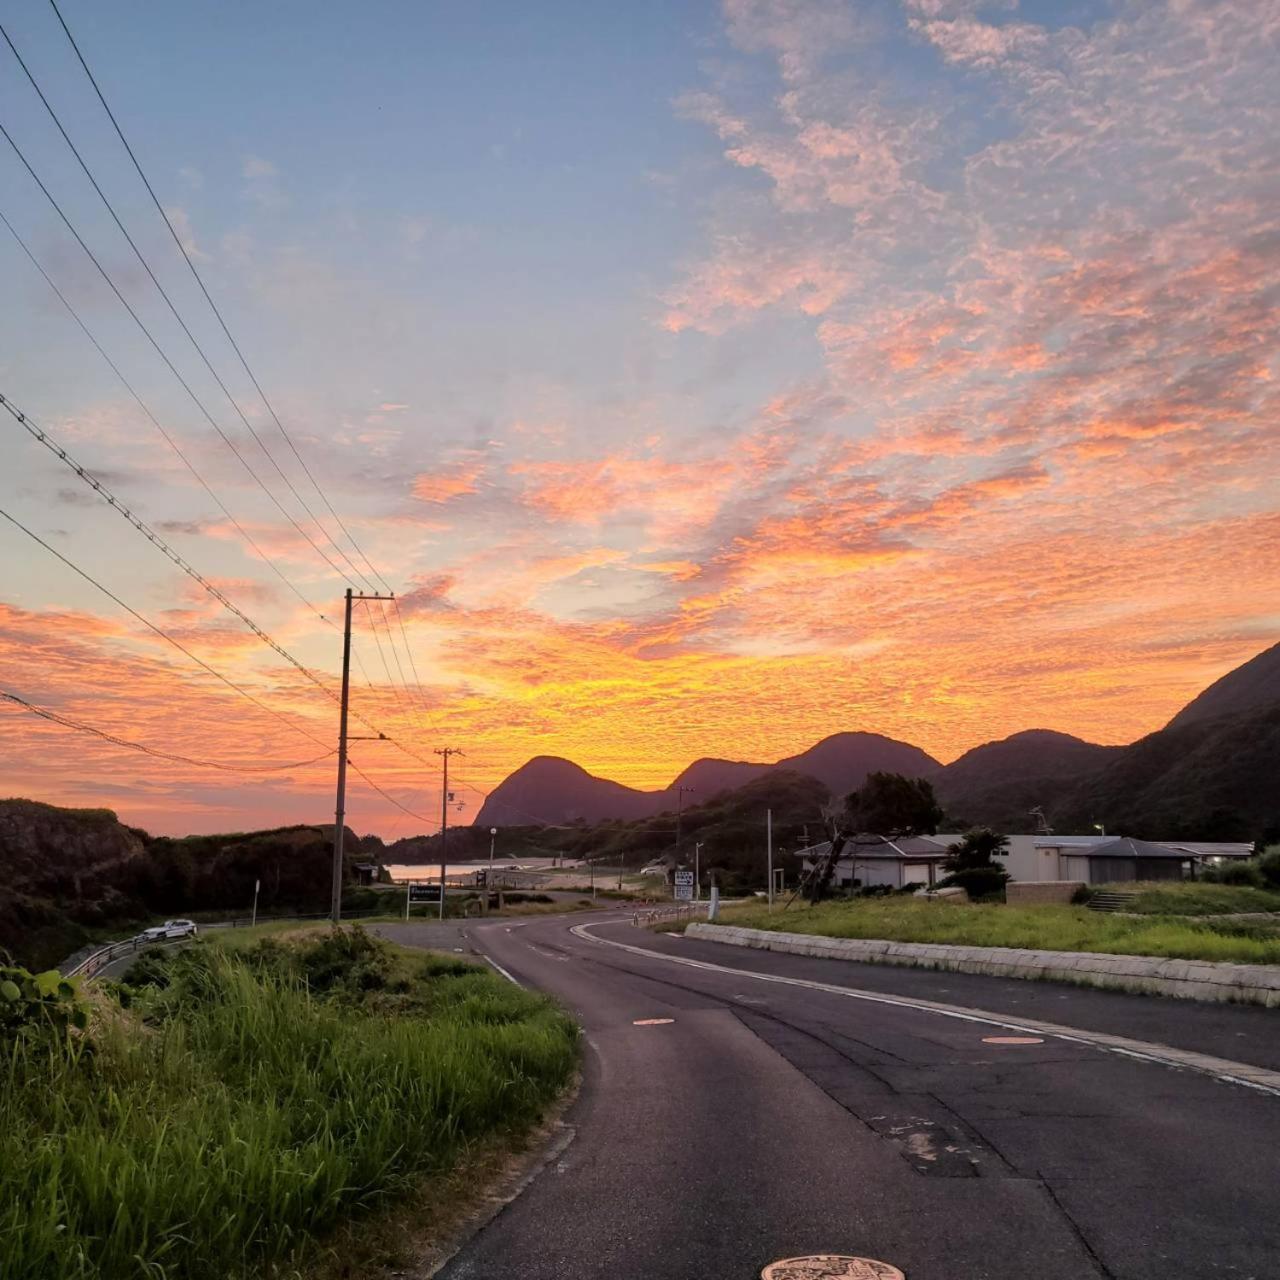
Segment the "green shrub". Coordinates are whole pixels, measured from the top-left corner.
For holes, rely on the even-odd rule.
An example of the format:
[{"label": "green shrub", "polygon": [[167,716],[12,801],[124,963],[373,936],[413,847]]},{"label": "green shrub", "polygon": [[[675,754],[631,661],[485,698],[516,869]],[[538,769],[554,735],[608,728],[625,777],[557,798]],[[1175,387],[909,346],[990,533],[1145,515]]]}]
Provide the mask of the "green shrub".
[{"label": "green shrub", "polygon": [[1265,850],[1257,860],[1256,864],[1266,887],[1276,890],[1280,890],[1280,846],[1271,846]]},{"label": "green shrub", "polygon": [[[336,980],[322,996],[303,974],[320,974],[345,947],[369,964],[364,943],[341,934],[327,946],[263,948],[256,957],[203,944],[167,956],[167,982],[142,986],[134,1009],[94,1022],[95,1056],[51,1058],[24,1041],[0,1049],[0,1257],[4,1280],[241,1280],[309,1270],[302,1262],[315,1241],[344,1219],[404,1194],[424,1175],[447,1171],[468,1146],[483,1137],[528,1128],[567,1080],[576,1062],[576,1026],[548,1002],[475,967],[390,950],[387,986],[355,998]],[[391,990],[402,978],[412,990],[401,998]]]},{"label": "green shrub", "polygon": [[73,1028],[83,1030],[87,1024],[87,1011],[77,996],[74,986],[53,969],[34,975],[24,968],[16,966],[0,966],[0,1040],[30,1040],[63,1037]]},{"label": "green shrub", "polygon": [[1260,888],[1266,883],[1263,873],[1256,861],[1229,862],[1217,869],[1216,878],[1218,883],[1226,885],[1248,886]]}]

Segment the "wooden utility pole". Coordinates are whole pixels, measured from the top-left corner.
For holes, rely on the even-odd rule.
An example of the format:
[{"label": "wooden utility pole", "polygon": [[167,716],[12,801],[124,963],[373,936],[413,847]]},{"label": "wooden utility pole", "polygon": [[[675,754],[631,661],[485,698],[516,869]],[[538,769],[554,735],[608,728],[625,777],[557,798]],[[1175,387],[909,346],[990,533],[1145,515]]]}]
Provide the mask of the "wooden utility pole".
[{"label": "wooden utility pole", "polygon": [[393,600],[393,596],[354,594],[349,587],[345,594],[345,609],[336,800],[331,896],[331,920],[336,927],[341,921],[341,907],[345,821],[345,798],[348,734],[348,722],[352,608],[353,600]]},{"label": "wooden utility pole", "polygon": [[460,749],[446,747],[435,749],[434,753],[442,757],[443,771],[441,801],[441,845],[439,895],[439,919],[443,920],[444,916],[447,863],[447,819],[449,798],[448,781],[449,756],[464,754]]}]

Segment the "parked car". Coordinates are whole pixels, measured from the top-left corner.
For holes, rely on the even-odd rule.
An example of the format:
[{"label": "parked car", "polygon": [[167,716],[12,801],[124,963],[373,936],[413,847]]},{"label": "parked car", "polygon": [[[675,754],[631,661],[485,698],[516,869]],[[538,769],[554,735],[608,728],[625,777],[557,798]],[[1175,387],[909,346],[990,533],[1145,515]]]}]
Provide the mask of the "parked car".
[{"label": "parked car", "polygon": [[140,940],[154,942],[187,937],[194,937],[198,932],[198,928],[194,921],[186,919],[177,919],[168,921],[161,925],[152,927],[145,930],[139,935]]}]

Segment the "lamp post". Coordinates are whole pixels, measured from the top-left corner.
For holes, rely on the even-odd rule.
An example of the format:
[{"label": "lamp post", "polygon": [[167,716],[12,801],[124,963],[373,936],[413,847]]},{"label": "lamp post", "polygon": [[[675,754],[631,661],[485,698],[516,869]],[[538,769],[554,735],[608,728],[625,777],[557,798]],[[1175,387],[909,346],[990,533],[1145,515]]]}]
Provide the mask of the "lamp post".
[{"label": "lamp post", "polygon": [[491,885],[494,869],[494,849],[497,831],[497,827],[491,827],[490,832],[491,840],[490,844],[487,890]]}]

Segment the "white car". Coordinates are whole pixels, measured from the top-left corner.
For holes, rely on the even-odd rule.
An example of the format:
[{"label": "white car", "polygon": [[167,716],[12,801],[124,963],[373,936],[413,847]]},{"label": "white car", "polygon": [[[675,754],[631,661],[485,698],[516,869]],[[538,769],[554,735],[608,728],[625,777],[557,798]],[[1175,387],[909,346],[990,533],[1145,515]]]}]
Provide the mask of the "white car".
[{"label": "white car", "polygon": [[148,928],[139,935],[140,941],[155,942],[171,939],[197,936],[198,928],[193,921],[185,919],[177,919],[168,921],[161,925]]}]

